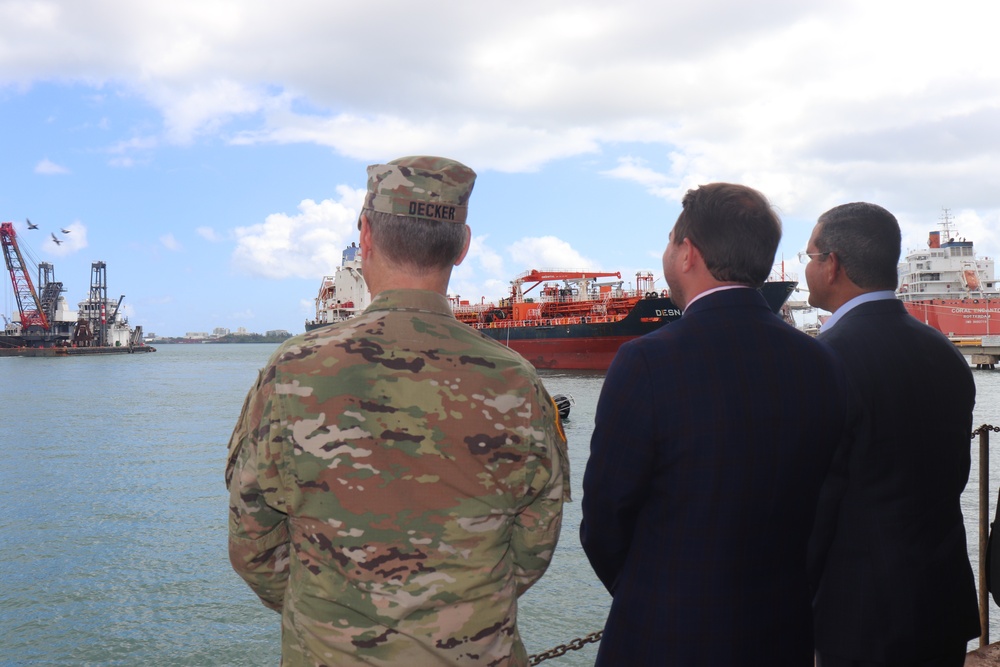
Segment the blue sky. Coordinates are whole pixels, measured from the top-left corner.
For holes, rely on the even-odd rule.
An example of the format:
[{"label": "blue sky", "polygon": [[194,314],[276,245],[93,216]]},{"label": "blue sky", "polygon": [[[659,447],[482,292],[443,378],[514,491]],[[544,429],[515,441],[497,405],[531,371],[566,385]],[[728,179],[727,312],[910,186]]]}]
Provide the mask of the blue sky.
[{"label": "blue sky", "polygon": [[[510,278],[530,268],[586,268],[617,271],[630,283],[638,270],[652,270],[662,288],[661,254],[685,190],[712,181],[741,182],[762,190],[778,208],[786,227],[777,262],[803,249],[817,215],[835,204],[861,200],[878,202],[898,215],[906,248],[922,246],[946,206],[981,254],[995,256],[1000,248],[1000,62],[993,33],[1000,10],[985,2],[861,1],[719,0],[685,4],[554,0],[543,3],[380,2],[297,0],[50,1],[0,0],[0,220],[15,222],[21,243],[36,260],[52,263],[72,305],[87,294],[92,261],[106,261],[110,295],[122,295],[131,322],[163,336],[223,327],[302,332],[322,276],[339,263],[342,247],[357,239],[356,221],[367,165],[421,152],[458,158],[480,174],[470,205],[473,251],[453,277],[451,291],[471,300],[503,297]],[[9,318],[15,308],[7,278],[0,307]],[[41,229],[27,231],[27,217]]]}]

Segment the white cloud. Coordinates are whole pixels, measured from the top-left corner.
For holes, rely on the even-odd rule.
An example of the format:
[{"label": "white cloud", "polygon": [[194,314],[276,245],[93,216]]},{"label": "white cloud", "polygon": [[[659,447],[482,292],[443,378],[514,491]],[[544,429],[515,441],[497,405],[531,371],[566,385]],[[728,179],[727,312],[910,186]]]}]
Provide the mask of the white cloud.
[{"label": "white cloud", "polygon": [[598,133],[589,128],[540,128],[503,122],[488,122],[467,118],[445,119],[438,121],[415,120],[397,116],[382,115],[367,117],[343,114],[328,118],[310,117],[284,112],[277,116],[269,115],[266,129],[243,132],[234,137],[233,142],[239,145],[262,143],[314,143],[331,147],[341,154],[359,159],[387,159],[396,155],[429,154],[448,155],[477,166],[478,170],[491,169],[506,172],[533,171],[554,159],[599,152]]},{"label": "white cloud", "polygon": [[[975,0],[955,0],[945,11],[928,0],[820,0],[810,3],[776,0],[750,4],[733,0],[659,4],[638,1],[558,0],[547,2],[391,4],[392,21],[360,4],[299,0],[290,7],[253,0],[178,0],[160,5],[122,0],[81,0],[71,3],[6,2],[0,5],[0,84],[25,88],[39,81],[79,82],[107,96],[123,95],[145,100],[161,115],[161,129],[107,122],[112,165],[132,168],[171,142],[314,143],[366,162],[422,151],[455,156],[480,170],[535,171],[550,162],[578,156],[625,157],[606,175],[633,180],[656,196],[675,201],[689,187],[716,180],[741,181],[762,190],[788,215],[808,217],[843,200],[876,198],[903,218],[951,202],[972,206],[988,219],[999,211],[993,176],[1000,170],[1000,70],[982,64],[995,61],[993,27],[1000,16],[1000,6]],[[373,33],[381,44],[409,44],[415,35],[448,35],[447,48],[372,48]],[[622,143],[647,146],[645,163]],[[39,173],[66,173],[47,160]]]},{"label": "white cloud", "polygon": [[163,110],[167,137],[173,143],[188,144],[199,134],[213,133],[235,116],[254,113],[261,109],[264,99],[249,86],[230,80],[214,80],[192,86],[184,86],[179,89],[169,88],[159,88],[151,93],[154,103]]},{"label": "white cloud", "polygon": [[569,243],[553,236],[524,238],[512,244],[507,248],[508,254],[517,264],[516,273],[522,273],[534,269],[563,269],[567,270],[580,269],[595,269],[595,262],[579,254]]},{"label": "white cloud", "polygon": [[337,187],[339,201],[327,199],[317,203],[307,198],[299,204],[297,214],[274,213],[268,216],[263,223],[235,229],[237,244],[232,256],[233,267],[239,272],[274,279],[293,277],[312,278],[330,273],[340,262],[344,248],[356,233],[356,223],[365,192],[341,185]]},{"label": "white cloud", "polygon": [[204,239],[214,243],[222,240],[222,238],[214,228],[206,226],[202,226],[195,229],[198,235]]},{"label": "white cloud", "polygon": [[167,234],[159,237],[159,239],[161,244],[167,249],[173,251],[179,251],[183,249],[182,245],[177,240],[171,232]]},{"label": "white cloud", "polygon": [[111,166],[123,168],[130,168],[149,161],[149,155],[157,148],[163,144],[157,137],[148,136],[133,136],[127,139],[119,141],[105,150],[112,156],[108,161]]},{"label": "white cloud", "polygon": [[489,234],[476,235],[474,229],[469,251],[463,263],[453,270],[449,288],[450,293],[461,295],[464,299],[477,300],[483,297],[494,299],[506,296],[509,291],[508,287],[510,276],[507,275],[502,257],[488,244]]},{"label": "white cloud", "polygon": [[[60,228],[58,231],[50,231],[50,236],[45,241],[45,249],[49,254],[61,257],[68,256],[88,247],[87,228],[79,220]],[[59,244],[53,239],[59,239]],[[62,232],[64,228],[68,233]]]},{"label": "white cloud", "polygon": [[53,162],[46,158],[37,163],[34,170],[36,174],[49,175],[60,175],[69,173],[69,169]]}]

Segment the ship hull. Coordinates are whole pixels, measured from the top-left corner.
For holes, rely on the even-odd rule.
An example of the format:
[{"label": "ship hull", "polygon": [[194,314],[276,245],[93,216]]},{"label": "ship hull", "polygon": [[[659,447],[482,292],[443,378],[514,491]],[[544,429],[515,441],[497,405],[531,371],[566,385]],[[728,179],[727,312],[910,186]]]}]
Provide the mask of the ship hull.
[{"label": "ship hull", "polygon": [[504,340],[484,331],[491,337],[516,351],[538,369],[589,370],[606,370],[615,356],[619,347],[636,336],[575,337],[571,336],[513,340]]},{"label": "ship hull", "polygon": [[917,319],[951,337],[959,338],[966,337],[977,337],[1000,334],[1000,298],[992,299],[982,298],[968,299],[937,299],[925,301],[905,301],[904,305],[907,311]]},{"label": "ship hull", "polygon": [[[515,322],[494,322],[488,325],[475,325],[482,333],[514,350],[539,369],[593,370],[607,370],[621,345],[628,341],[652,332],[680,318],[681,310],[668,298],[648,298],[640,300],[624,319],[616,321],[592,321],[600,318],[562,318]],[[766,283],[761,291],[773,311],[777,313],[798,284],[790,281]]]}]

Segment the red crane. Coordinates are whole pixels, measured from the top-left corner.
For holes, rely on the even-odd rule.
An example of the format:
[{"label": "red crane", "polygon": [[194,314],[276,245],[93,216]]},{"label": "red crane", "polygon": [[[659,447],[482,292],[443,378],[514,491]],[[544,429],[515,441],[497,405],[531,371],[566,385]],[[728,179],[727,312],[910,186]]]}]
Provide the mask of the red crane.
[{"label": "red crane", "polygon": [[39,326],[46,331],[50,329],[50,325],[46,316],[42,309],[38,295],[28,273],[25,269],[25,263],[16,239],[16,232],[12,222],[3,222],[0,226],[0,241],[2,245],[6,266],[10,274],[21,320],[22,330],[27,331],[30,326]]},{"label": "red crane", "polygon": [[[607,277],[621,278],[620,272],[569,271],[561,270],[541,270],[533,269],[515,278],[513,292],[523,294],[529,292],[543,282],[561,280],[568,283],[572,282],[577,283],[584,281],[591,281],[598,278]],[[524,290],[523,285],[530,282],[534,284]]]}]

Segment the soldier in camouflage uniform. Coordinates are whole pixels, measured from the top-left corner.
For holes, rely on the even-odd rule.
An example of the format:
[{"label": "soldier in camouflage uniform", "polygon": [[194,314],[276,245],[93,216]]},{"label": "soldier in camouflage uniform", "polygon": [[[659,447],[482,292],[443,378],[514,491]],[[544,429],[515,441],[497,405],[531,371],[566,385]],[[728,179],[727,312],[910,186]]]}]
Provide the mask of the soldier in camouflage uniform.
[{"label": "soldier in camouflage uniform", "polygon": [[249,393],[231,439],[225,479],[230,490],[229,549],[232,565],[267,606],[281,613],[283,665],[527,665],[526,654],[516,626],[517,600],[546,570],[559,536],[562,504],[569,496],[568,455],[556,408],[533,369],[522,357],[454,319],[445,295],[451,272],[468,250],[467,203],[476,175],[466,166],[444,158],[412,157],[369,167],[368,192],[359,222],[363,264],[373,303],[361,316],[290,339],[277,350]]}]

